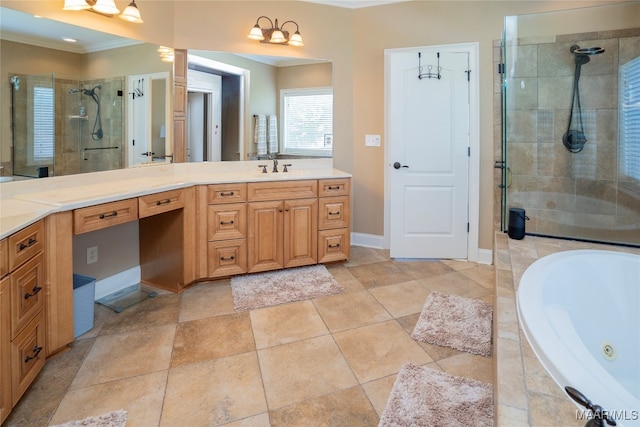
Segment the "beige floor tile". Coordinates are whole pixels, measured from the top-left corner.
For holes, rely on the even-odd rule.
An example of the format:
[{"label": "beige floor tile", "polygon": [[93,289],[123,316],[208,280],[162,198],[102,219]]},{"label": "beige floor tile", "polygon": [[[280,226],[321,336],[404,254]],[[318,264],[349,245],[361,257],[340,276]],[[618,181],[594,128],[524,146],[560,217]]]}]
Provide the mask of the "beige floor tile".
[{"label": "beige floor tile", "polygon": [[407,273],[414,279],[425,279],[453,272],[454,270],[446,264],[441,262],[438,260],[406,260],[403,259],[399,260],[394,260],[393,263]]},{"label": "beige floor tile", "polygon": [[345,390],[341,390],[336,392],[279,409],[270,413],[271,422],[273,426],[309,427],[314,426],[354,426],[363,427],[370,426],[374,427],[378,425],[379,418],[361,387],[357,386]]},{"label": "beige floor tile", "polygon": [[12,412],[10,416],[2,426],[8,427],[19,426],[45,426],[53,415],[78,371],[84,359],[94,343],[94,339],[83,339],[71,342],[71,349],[48,360],[44,367],[22,397],[20,403]]},{"label": "beige floor tile", "polygon": [[351,267],[361,265],[381,262],[388,261],[388,258],[381,254],[379,250],[360,246],[352,246],[350,249],[350,256],[348,261],[344,263],[344,267]]},{"label": "beige floor tile", "polygon": [[162,418],[160,425],[170,427],[187,425],[196,427],[218,425],[256,415],[267,411],[264,393],[260,379],[260,370],[255,352],[250,352],[222,358],[186,365],[171,369],[168,379]]},{"label": "beige floor tile", "polygon": [[560,399],[557,397],[534,392],[529,392],[529,417],[531,421],[531,427],[563,426],[564,427],[577,427],[585,425],[586,419],[578,420],[578,408],[572,404],[568,398],[564,398]]},{"label": "beige floor tile", "polygon": [[334,334],[334,337],[347,361],[353,370],[360,383],[364,383],[393,374],[397,373],[402,365],[410,362],[415,364],[422,365],[432,361],[425,351],[413,340],[395,320],[384,322]]},{"label": "beige floor tile", "polygon": [[388,320],[392,318],[382,305],[367,291],[356,292],[331,296],[314,300],[314,304],[330,331],[335,332],[359,327]]},{"label": "beige floor tile", "polygon": [[459,272],[450,273],[427,279],[420,279],[419,282],[425,286],[425,288],[431,292],[437,292],[445,294],[462,296],[468,298],[480,298],[490,294],[493,292]]},{"label": "beige floor tile", "polygon": [[334,278],[343,288],[345,293],[362,291],[366,289],[362,285],[351,273],[343,264],[335,264],[327,266],[328,271],[331,273]]},{"label": "beige floor tile", "polygon": [[381,416],[385,408],[396,378],[398,374],[395,374],[363,384],[362,386],[364,390],[375,409],[379,418]]},{"label": "beige floor tile", "polygon": [[269,427],[271,426],[269,418],[269,414],[267,412],[254,416],[249,417],[239,420],[224,424],[225,427]]},{"label": "beige floor tile", "polygon": [[492,292],[494,291],[496,281],[495,278],[495,270],[493,266],[483,265],[476,265],[472,268],[459,271],[464,275],[488,289]]},{"label": "beige floor tile", "polygon": [[242,353],[255,350],[255,345],[248,311],[234,314],[225,315],[179,323],[177,327],[171,362],[171,367]]},{"label": "beige floor tile", "polygon": [[285,345],[258,350],[258,354],[267,401],[270,411],[295,403],[327,394],[357,385],[357,381],[331,336],[322,336],[303,341],[299,341]]},{"label": "beige floor tile", "polygon": [[406,316],[415,313],[420,313],[430,292],[416,280],[396,284],[371,288],[369,291],[385,308],[395,318]]},{"label": "beige floor tile", "polygon": [[153,298],[149,298],[137,304],[126,309],[107,320],[100,331],[100,335],[119,333],[143,329],[153,328],[157,326],[173,324],[174,326],[177,321],[180,308],[180,294],[161,294]]},{"label": "beige floor tile", "polygon": [[172,350],[176,326],[175,324],[144,329],[140,329],[130,332],[98,337],[73,381],[70,388],[74,389],[136,376],[158,371],[168,369]]},{"label": "beige floor tile", "polygon": [[250,315],[256,347],[260,349],[328,334],[329,332],[313,303],[307,300],[289,304],[285,304],[251,311]]},{"label": "beige floor tile", "polygon": [[494,379],[493,368],[493,358],[480,356],[465,352],[460,353],[437,361],[437,364],[446,372],[452,375],[456,376],[469,378],[489,384],[493,384]]},{"label": "beige floor tile", "polygon": [[69,391],[65,396],[50,423],[57,424],[73,420],[79,420],[91,416],[97,416],[112,411],[123,409],[127,412],[127,427],[139,427],[158,426],[162,409],[168,370],[164,370],[147,374]]},{"label": "beige floor tile", "polygon": [[413,279],[410,275],[406,273],[391,261],[381,262],[352,267],[348,267],[350,271],[357,280],[367,289],[377,286],[382,286],[397,283],[405,282]]},{"label": "beige floor tile", "polygon": [[183,322],[221,315],[235,313],[234,306],[230,283],[227,279],[222,281],[208,282],[199,283],[186,289],[182,294],[181,304],[179,318],[179,322]]}]

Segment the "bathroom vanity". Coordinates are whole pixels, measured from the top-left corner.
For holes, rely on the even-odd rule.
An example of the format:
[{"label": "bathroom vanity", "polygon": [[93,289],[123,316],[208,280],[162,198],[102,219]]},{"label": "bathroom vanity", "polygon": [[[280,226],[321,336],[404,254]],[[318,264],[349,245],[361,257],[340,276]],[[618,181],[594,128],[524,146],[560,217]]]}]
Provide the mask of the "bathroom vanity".
[{"label": "bathroom vanity", "polygon": [[0,397],[0,423],[4,420],[45,363],[45,358],[65,348],[73,339],[73,236],[138,220],[141,282],[156,287],[177,292],[196,282],[235,275],[344,260],[349,257],[351,175],[327,166],[324,162],[300,161],[287,173],[264,173],[251,162],[171,164],[2,184],[0,219]]}]

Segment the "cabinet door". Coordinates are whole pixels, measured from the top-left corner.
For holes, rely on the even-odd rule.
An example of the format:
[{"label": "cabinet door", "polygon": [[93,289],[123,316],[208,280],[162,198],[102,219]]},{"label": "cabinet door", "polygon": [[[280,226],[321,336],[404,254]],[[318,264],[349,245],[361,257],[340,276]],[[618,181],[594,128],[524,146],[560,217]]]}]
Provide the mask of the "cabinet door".
[{"label": "cabinet door", "polygon": [[44,288],[45,277],[43,263],[43,255],[39,254],[16,270],[9,276],[11,281],[11,333],[13,338],[25,327],[44,306],[45,295]]},{"label": "cabinet door", "polygon": [[284,267],[286,268],[314,264],[317,262],[317,232],[318,204],[317,199],[301,199],[297,200],[288,200],[284,202]]},{"label": "cabinet door", "polygon": [[0,280],[0,378],[3,378],[0,382],[0,424],[6,419],[11,409],[12,404],[11,399],[11,366],[10,336],[10,288],[9,277]]},{"label": "cabinet door", "polygon": [[283,268],[283,201],[270,201],[268,202],[254,202],[248,204],[248,229],[247,233],[248,255],[248,273],[258,272]]},{"label": "cabinet door", "polygon": [[35,378],[45,364],[45,353],[44,349],[45,337],[45,322],[44,311],[41,311],[16,337],[11,344],[11,360],[12,365],[11,374],[12,403],[14,406]]}]

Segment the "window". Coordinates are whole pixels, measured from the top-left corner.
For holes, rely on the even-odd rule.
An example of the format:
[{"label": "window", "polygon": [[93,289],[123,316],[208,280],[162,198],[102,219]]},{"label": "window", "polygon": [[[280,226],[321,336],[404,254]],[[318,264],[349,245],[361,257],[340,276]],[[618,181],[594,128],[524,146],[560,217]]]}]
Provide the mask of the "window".
[{"label": "window", "polygon": [[282,154],[313,156],[331,156],[333,139],[333,93],[331,87],[326,88],[301,89],[287,89],[280,92],[282,124],[281,128],[282,140],[281,150]]},{"label": "window", "polygon": [[620,76],[620,114],[619,125],[620,147],[620,164],[622,173],[628,177],[640,180],[640,56],[621,67]]},{"label": "window", "polygon": [[54,90],[50,87],[42,87],[34,86],[33,91],[34,106],[33,115],[33,162],[49,162],[53,161],[54,147],[54,137],[55,133],[54,128]]}]

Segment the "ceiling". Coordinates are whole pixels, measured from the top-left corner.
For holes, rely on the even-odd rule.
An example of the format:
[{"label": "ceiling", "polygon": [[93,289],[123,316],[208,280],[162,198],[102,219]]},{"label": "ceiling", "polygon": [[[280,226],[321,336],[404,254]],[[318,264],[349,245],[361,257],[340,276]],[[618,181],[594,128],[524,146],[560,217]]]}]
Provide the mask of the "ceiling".
[{"label": "ceiling", "polygon": [[358,8],[368,7],[401,2],[412,1],[410,0],[301,0],[304,1],[328,5],[353,9]]}]

